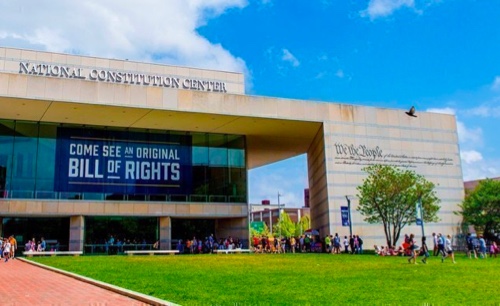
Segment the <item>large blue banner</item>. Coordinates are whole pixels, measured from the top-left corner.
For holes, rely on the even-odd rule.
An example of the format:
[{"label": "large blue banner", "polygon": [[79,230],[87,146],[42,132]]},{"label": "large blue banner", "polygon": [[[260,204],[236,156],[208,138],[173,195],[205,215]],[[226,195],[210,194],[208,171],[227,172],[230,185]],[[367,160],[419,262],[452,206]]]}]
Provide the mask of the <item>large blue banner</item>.
[{"label": "large blue banner", "polygon": [[68,128],[58,128],[58,135],[56,149],[56,163],[58,167],[56,172],[55,189],[62,192],[93,192],[127,194],[189,194],[191,190],[192,172],[191,159],[191,137],[187,135],[178,135],[117,131]]},{"label": "large blue banner", "polygon": [[349,226],[349,216],[350,212],[349,211],[349,207],[347,206],[341,206],[341,212],[342,226]]}]

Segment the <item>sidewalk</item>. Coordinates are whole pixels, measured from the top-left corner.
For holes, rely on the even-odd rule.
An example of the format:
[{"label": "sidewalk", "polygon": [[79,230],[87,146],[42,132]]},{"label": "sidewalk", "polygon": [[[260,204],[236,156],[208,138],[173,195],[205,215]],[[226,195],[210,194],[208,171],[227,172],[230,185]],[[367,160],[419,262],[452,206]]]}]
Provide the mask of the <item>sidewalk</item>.
[{"label": "sidewalk", "polygon": [[169,303],[156,302],[152,297],[152,303],[146,303],[136,299],[131,298],[123,294],[117,293],[71,277],[25,262],[21,259],[10,260],[6,262],[2,259],[0,262],[0,278],[2,281],[0,288],[0,295],[1,305],[79,305],[110,306],[114,305],[118,306],[125,305],[168,305]]}]

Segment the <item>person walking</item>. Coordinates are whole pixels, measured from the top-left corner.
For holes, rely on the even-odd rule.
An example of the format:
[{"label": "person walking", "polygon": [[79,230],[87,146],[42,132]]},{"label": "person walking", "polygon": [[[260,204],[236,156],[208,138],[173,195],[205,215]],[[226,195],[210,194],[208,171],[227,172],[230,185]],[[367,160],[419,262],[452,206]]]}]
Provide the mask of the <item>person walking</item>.
[{"label": "person walking", "polygon": [[291,250],[293,254],[294,253],[295,253],[296,244],[296,240],[294,236],[293,235],[290,239]]},{"label": "person walking", "polygon": [[10,246],[10,258],[14,259],[15,257],[15,253],[17,249],[17,241],[13,235],[11,235],[8,240],[9,240]]},{"label": "person walking", "polygon": [[416,260],[418,253],[419,248],[415,241],[414,236],[414,234],[410,234],[408,241],[409,246],[408,247],[409,251],[410,249],[410,258],[408,259],[408,263],[412,263],[417,264]]},{"label": "person walking", "polygon": [[9,240],[10,239],[5,238],[4,240],[3,247],[3,253],[5,260],[5,262],[8,262],[9,259],[11,254],[11,244]]},{"label": "person walking", "polygon": [[470,260],[473,252],[474,255],[474,258],[477,259],[477,254],[474,245],[474,240],[471,234],[472,233],[468,233],[466,238],[467,248],[467,255]]},{"label": "person walking", "polygon": [[479,242],[479,254],[480,258],[486,258],[486,243],[484,238],[483,235],[480,235]]},{"label": "person walking", "polygon": [[442,257],[446,256],[445,249],[445,240],[444,236],[440,233],[438,235],[438,254],[441,254]]},{"label": "person walking", "polygon": [[490,246],[490,257],[494,256],[496,258],[499,251],[498,247],[495,241],[493,241]]},{"label": "person walking", "polygon": [[350,236],[349,241],[350,251],[351,249],[351,254],[354,254],[355,250],[355,243],[354,238],[351,234]]},{"label": "person walking", "polygon": [[442,263],[449,256],[454,264],[456,263],[454,257],[454,253],[452,248],[451,239],[451,235],[447,235],[447,237],[445,241],[445,247],[446,255],[442,257]]},{"label": "person walking", "polygon": [[336,233],[333,239],[333,246],[332,253],[336,254],[340,254],[340,238],[338,234],[339,233]]},{"label": "person walking", "polygon": [[422,255],[425,257],[422,260],[423,263],[426,264],[427,264],[427,259],[428,259],[430,255],[429,256],[428,248],[426,242],[426,238],[427,237],[423,236],[421,242],[422,244],[420,250],[420,255]]},{"label": "person walking", "polygon": [[439,252],[438,245],[438,235],[437,237],[436,233],[432,233],[433,241],[433,255],[436,256],[437,256]]},{"label": "person walking", "polygon": [[331,235],[326,235],[324,241],[325,245],[325,249],[326,253],[329,253],[331,248]]},{"label": "person walking", "polygon": [[363,241],[359,235],[357,235],[358,245],[358,254],[363,254]]}]

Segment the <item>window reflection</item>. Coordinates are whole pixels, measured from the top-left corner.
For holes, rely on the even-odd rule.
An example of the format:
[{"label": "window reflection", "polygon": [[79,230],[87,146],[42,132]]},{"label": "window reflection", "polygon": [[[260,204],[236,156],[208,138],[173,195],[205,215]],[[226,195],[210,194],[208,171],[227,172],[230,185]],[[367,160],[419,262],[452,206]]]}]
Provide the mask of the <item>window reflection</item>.
[{"label": "window reflection", "polygon": [[[132,141],[146,141],[151,142],[162,141],[168,135],[190,135],[191,143],[182,145],[191,145],[192,159],[192,188],[190,194],[128,194],[125,187],[121,193],[81,192],[58,192],[55,183],[56,174],[59,168],[56,160],[57,130],[63,124],[57,124],[4,120],[0,120],[0,198],[54,199],[102,201],[155,201],[162,202],[166,201],[175,202],[246,202],[247,196],[247,177],[245,147],[245,136],[231,135],[140,130],[136,129],[132,132],[126,129],[112,128],[113,131],[123,132],[124,138]],[[101,127],[87,127],[64,124],[64,127],[68,127],[84,129],[89,136],[95,131],[109,130]],[[147,135],[147,139],[131,139],[138,136],[138,132]]]}]

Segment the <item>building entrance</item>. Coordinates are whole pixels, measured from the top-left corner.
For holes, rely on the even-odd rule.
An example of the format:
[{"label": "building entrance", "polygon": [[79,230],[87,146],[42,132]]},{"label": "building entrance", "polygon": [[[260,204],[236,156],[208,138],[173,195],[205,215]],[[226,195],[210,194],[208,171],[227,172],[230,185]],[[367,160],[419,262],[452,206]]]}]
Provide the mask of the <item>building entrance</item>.
[{"label": "building entrance", "polygon": [[25,244],[30,240],[35,239],[35,243],[38,245],[43,237],[46,242],[46,251],[54,250],[67,251],[69,242],[69,218],[3,218],[2,223],[3,226],[2,237],[8,237],[12,235],[16,238],[18,247],[16,254],[17,253],[21,254],[25,249]]},{"label": "building entrance", "polygon": [[215,221],[217,220],[211,219],[180,219],[172,218],[172,248],[176,249],[178,243],[181,239],[184,243],[188,240],[193,240],[193,238],[200,239],[204,242],[209,236],[213,234],[215,238]]}]

